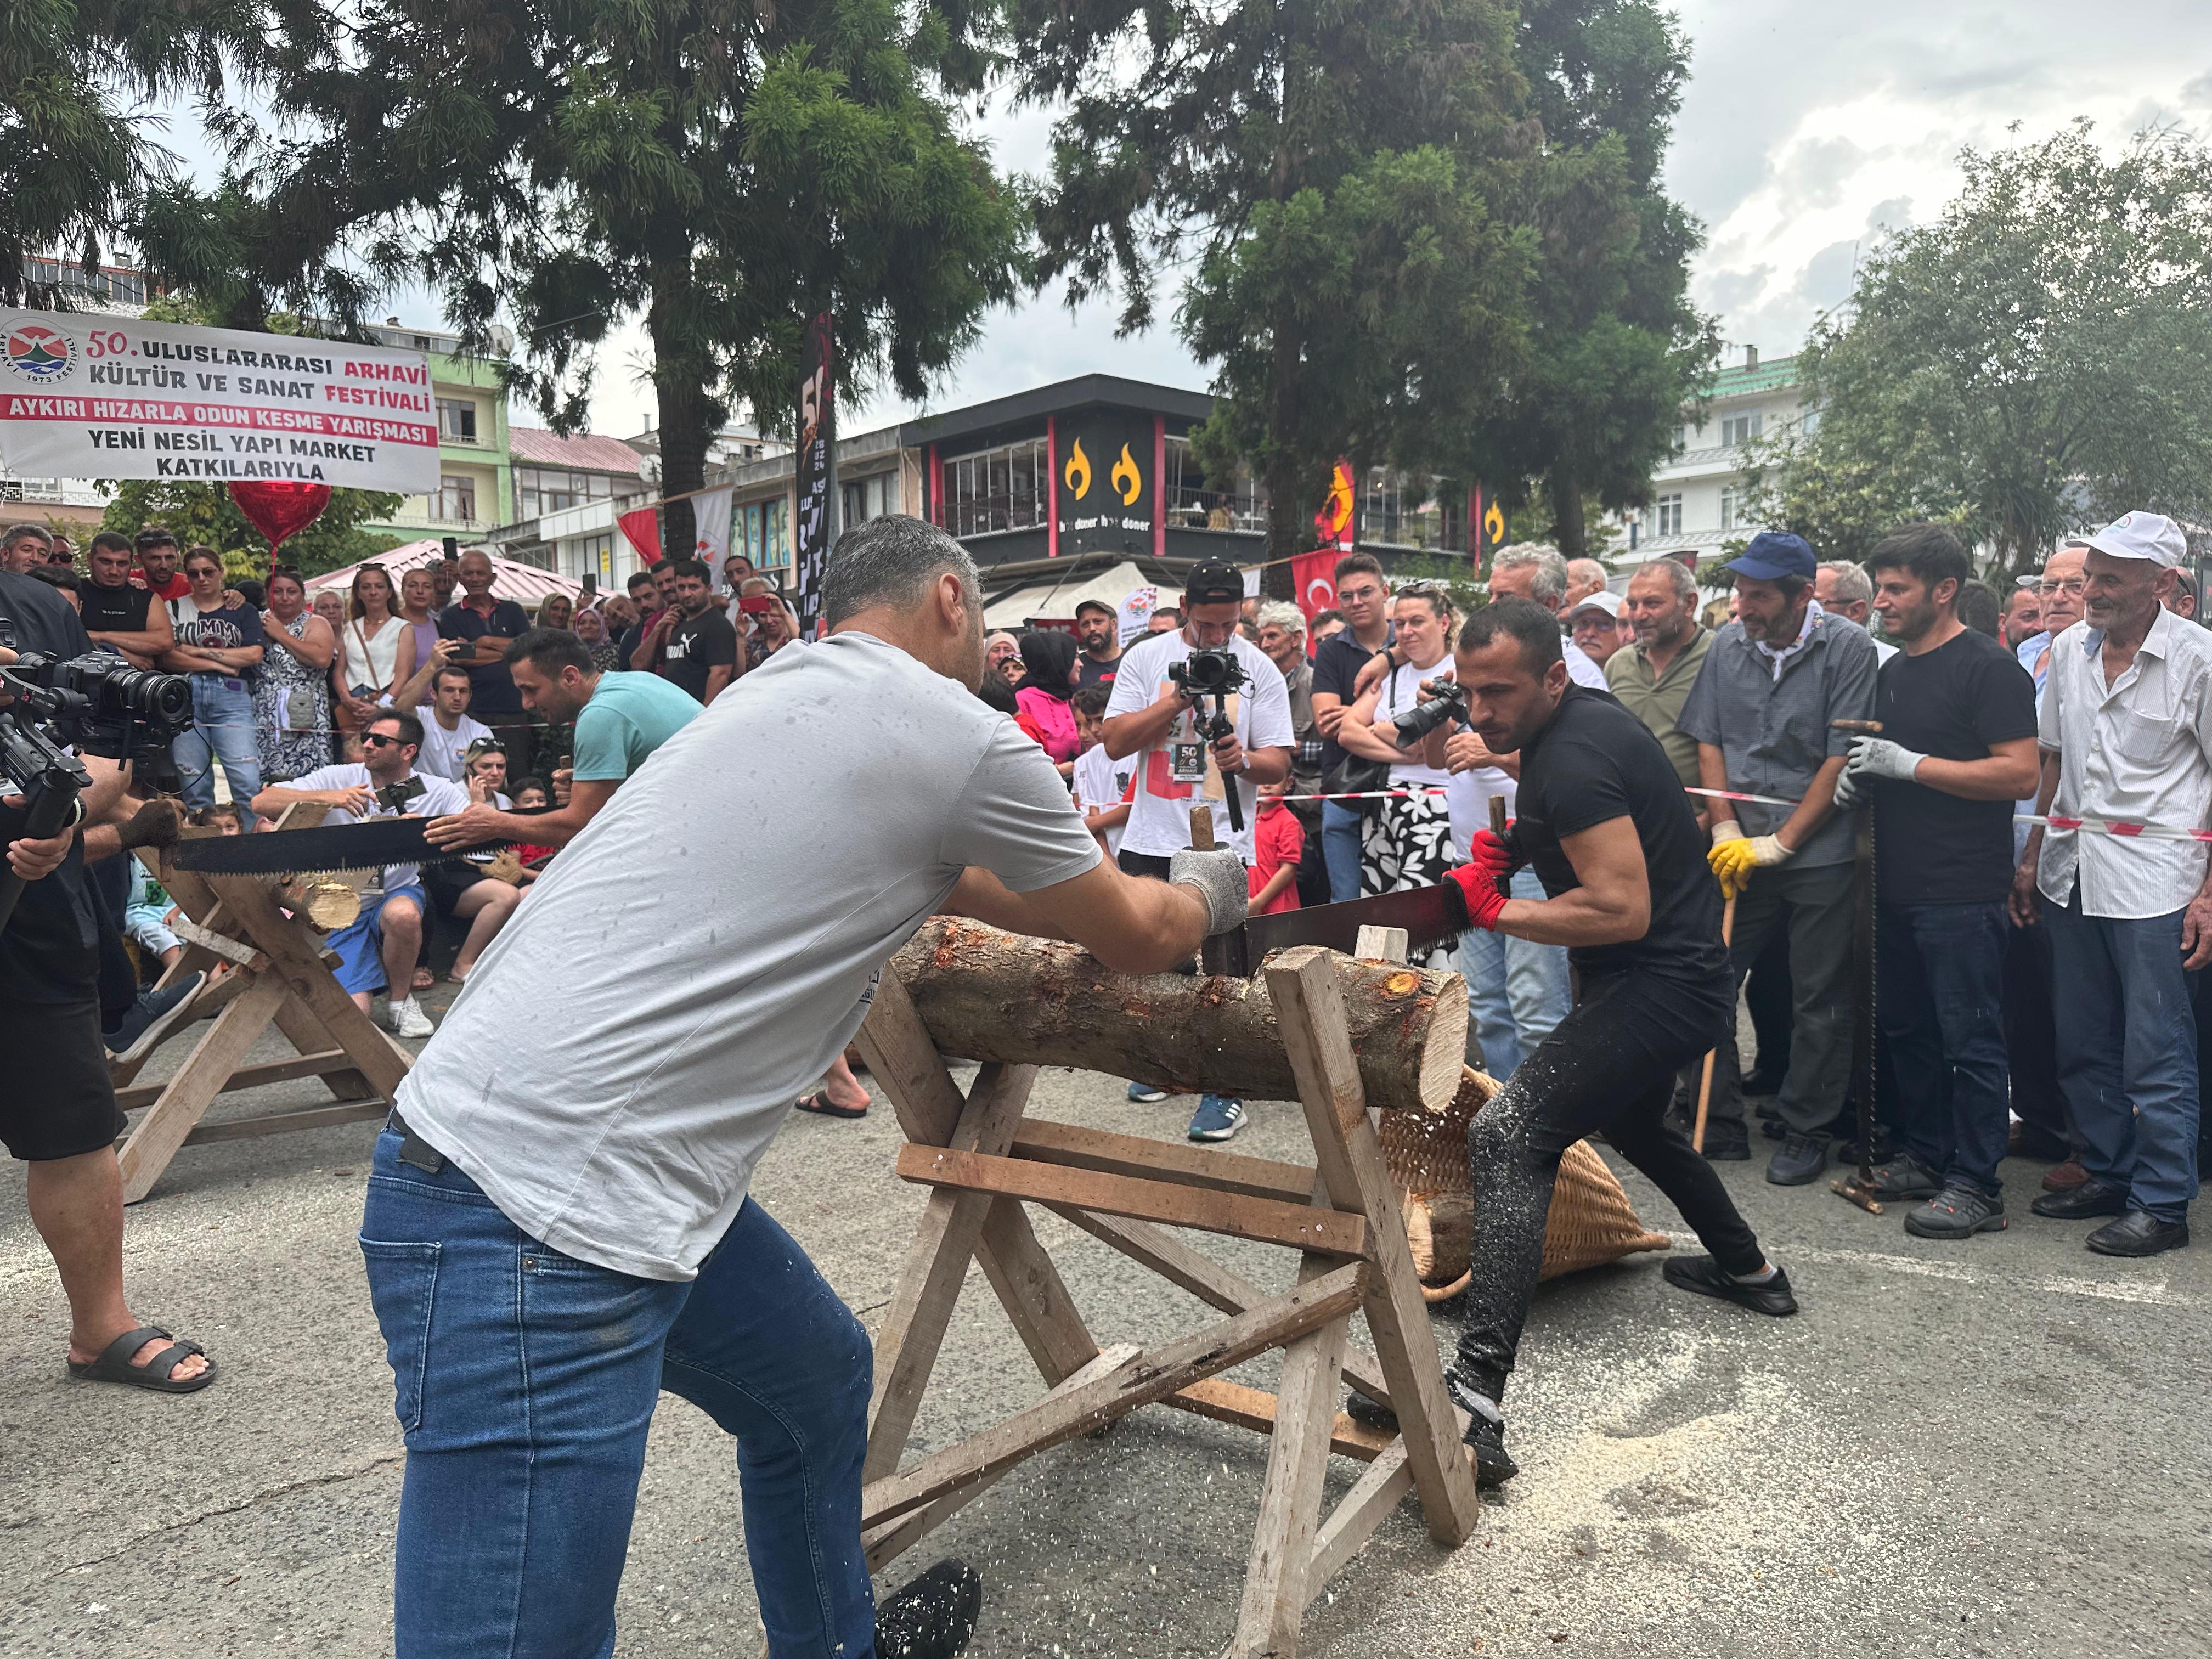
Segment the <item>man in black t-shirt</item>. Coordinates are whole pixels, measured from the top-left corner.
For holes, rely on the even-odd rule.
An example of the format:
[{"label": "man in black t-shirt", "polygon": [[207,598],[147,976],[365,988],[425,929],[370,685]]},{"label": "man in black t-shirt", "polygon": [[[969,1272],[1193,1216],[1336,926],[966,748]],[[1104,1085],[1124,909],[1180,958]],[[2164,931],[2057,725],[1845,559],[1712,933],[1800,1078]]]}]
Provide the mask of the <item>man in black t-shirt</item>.
[{"label": "man in black t-shirt", "polygon": [[1900,1152],[1876,1172],[1875,1190],[1886,1198],[1929,1200],[1905,1217],[1905,1230],[1920,1237],[1959,1239],[2007,1226],[1997,1166],[2006,1152],[2008,1126],[2008,1065],[2001,1011],[2008,930],[2005,902],[2013,881],[2014,803],[2031,793],[2039,776],[2033,682],[2009,650],[1959,621],[1955,599],[1972,568],[1963,547],[1943,528],[1916,524],[1882,540],[1868,560],[1887,634],[1904,647],[1879,670],[1875,711],[1883,735],[1856,739],[1836,793],[1839,805],[1872,800],[1875,832],[1877,1011],[1895,1066]]},{"label": "man in black t-shirt", "polygon": [[1078,665],[1079,672],[1079,689],[1113,685],[1122,653],[1118,636],[1119,616],[1115,609],[1097,599],[1085,599],[1076,607],[1074,620],[1082,650]]},{"label": "man in black t-shirt", "polygon": [[[1346,752],[1334,739],[1346,714],[1358,697],[1356,683],[1360,669],[1392,642],[1393,632],[1388,618],[1390,599],[1379,562],[1370,553],[1352,552],[1339,559],[1332,575],[1346,628],[1322,643],[1314,659],[1310,697],[1315,723],[1323,740],[1320,764],[1324,779],[1340,763]],[[1358,804],[1331,800],[1322,803],[1321,836],[1332,902],[1346,902],[1358,897],[1364,817]]]},{"label": "man in black t-shirt", "polygon": [[[21,799],[0,792],[0,842],[9,866],[26,880],[13,915],[0,931],[0,1052],[9,1069],[0,1092],[0,1146],[27,1164],[26,1192],[32,1218],[56,1262],[70,1308],[70,1364],[73,1375],[171,1392],[188,1392],[213,1382],[214,1369],[196,1344],[173,1342],[166,1332],[141,1325],[125,1303],[122,1278],[123,1188],[112,1143],[125,1125],[112,1090],[99,1003],[99,921],[87,885],[78,830],[36,842],[25,838]],[[77,613],[58,591],[29,578],[0,570],[0,617],[9,620],[15,649],[69,659],[92,648]],[[85,757],[94,784],[80,797],[88,822],[100,819],[119,801],[127,773],[114,763]]]},{"label": "man in black t-shirt", "polygon": [[[1455,678],[1468,696],[1468,720],[1492,753],[1521,755],[1516,821],[1507,844],[1483,830],[1474,836],[1470,862],[1452,871],[1476,926],[1540,943],[1567,945],[1580,982],[1575,1007],[1474,1120],[1469,1136],[1474,1212],[1472,1272],[1462,1340],[1446,1380],[1469,1419],[1480,1480],[1492,1485],[1517,1471],[1504,1447],[1501,1400],[1540,1267],[1546,1218],[1560,1158],[1571,1143],[1595,1131],[1674,1202],[1712,1255],[1668,1261],[1664,1275],[1676,1285],[1778,1316],[1797,1310],[1786,1276],[1770,1264],[1712,1169],[1667,1117],[1675,1069],[1712,1048],[1734,1016],[1733,981],[1720,933],[1722,907],[1693,812],[1668,755],[1646,726],[1609,694],[1570,684],[1556,617],[1535,602],[1506,597],[1475,611],[1458,638]],[[1526,859],[1548,896],[1540,900],[1504,897],[1498,880]]]},{"label": "man in black t-shirt", "polygon": [[94,642],[120,653],[138,668],[152,670],[174,643],[173,630],[166,605],[155,604],[152,592],[129,580],[137,551],[130,537],[104,531],[94,536],[88,554],[90,580],[79,589],[79,607],[85,629]]},{"label": "man in black t-shirt", "polygon": [[708,566],[697,560],[683,560],[674,565],[672,620],[661,653],[658,672],[703,705],[711,703],[734,676],[738,647],[735,630],[722,610],[714,603]]}]

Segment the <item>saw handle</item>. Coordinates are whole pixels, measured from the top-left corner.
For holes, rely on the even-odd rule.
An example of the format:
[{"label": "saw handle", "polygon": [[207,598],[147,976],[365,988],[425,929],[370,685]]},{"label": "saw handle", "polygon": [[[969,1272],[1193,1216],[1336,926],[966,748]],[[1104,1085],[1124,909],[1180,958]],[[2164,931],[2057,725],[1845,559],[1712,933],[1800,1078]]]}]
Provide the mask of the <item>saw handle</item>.
[{"label": "saw handle", "polygon": [[1197,851],[1211,851],[1216,848],[1215,827],[1210,804],[1202,801],[1189,808],[1190,848]]},{"label": "saw handle", "polygon": [[[1509,825],[1506,810],[1502,796],[1493,794],[1489,799],[1488,809],[1491,832],[1502,842],[1505,842],[1509,833]],[[1496,890],[1503,896],[1510,896],[1510,874],[1504,874],[1495,878]]]},{"label": "saw handle", "polygon": [[1830,722],[1832,729],[1854,735],[1874,736],[1880,735],[1884,728],[1881,720],[1838,719]]}]

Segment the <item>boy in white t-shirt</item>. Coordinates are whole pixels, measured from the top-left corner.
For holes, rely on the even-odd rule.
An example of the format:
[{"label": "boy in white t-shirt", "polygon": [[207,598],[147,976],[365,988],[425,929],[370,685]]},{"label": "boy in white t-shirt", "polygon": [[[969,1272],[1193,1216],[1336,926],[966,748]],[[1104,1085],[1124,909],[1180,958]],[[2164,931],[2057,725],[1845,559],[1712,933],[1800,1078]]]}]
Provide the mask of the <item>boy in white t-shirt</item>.
[{"label": "boy in white t-shirt", "polygon": [[1136,762],[1133,756],[1117,762],[1108,756],[1102,744],[1103,719],[1110,696],[1109,687],[1104,684],[1081,689],[1069,700],[1083,747],[1076,761],[1072,781],[1076,805],[1085,816],[1086,827],[1099,839],[1109,858],[1118,854],[1123,827],[1128,818]]}]

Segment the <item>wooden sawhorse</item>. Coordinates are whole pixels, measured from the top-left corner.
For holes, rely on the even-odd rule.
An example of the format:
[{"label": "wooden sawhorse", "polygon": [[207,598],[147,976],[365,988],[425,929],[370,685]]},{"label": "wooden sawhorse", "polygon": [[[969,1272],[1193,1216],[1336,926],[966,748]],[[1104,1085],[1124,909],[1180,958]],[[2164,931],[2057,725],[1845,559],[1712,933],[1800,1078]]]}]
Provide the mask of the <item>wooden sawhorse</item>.
[{"label": "wooden sawhorse", "polygon": [[[1316,1154],[1314,1168],[1025,1118],[1036,1066],[986,1063],[963,1098],[894,966],[885,970],[857,1042],[906,1133],[898,1173],[933,1188],[878,1336],[862,1523],[871,1570],[880,1568],[978,1496],[1018,1462],[1148,1404],[1164,1404],[1273,1436],[1231,1657],[1295,1655],[1305,1607],[1413,1489],[1435,1540],[1456,1547],[1475,1526],[1479,1502],[1460,1411],[1451,1402],[1352,1049],[1334,953],[1312,945],[1280,952],[1263,969]],[[898,1467],[970,1259],[979,1262],[1049,1389],[1042,1399],[1002,1422],[902,1472]],[[1087,1330],[1022,1206],[1037,1203],[1223,1311],[1224,1321],[1162,1345],[1101,1349]],[[1185,1244],[1165,1228],[1189,1228],[1282,1245],[1301,1252],[1295,1285],[1273,1292]],[[1340,1376],[1395,1409],[1399,1432],[1369,1431],[1335,1410]],[[1218,1374],[1275,1347],[1285,1353],[1279,1395],[1223,1382]],[[1368,1469],[1325,1520],[1319,1512],[1330,1455],[1365,1459]],[[1350,1345],[1351,1316],[1364,1308],[1378,1354],[1371,1358]]]},{"label": "wooden sawhorse", "polygon": [[[139,1085],[133,1080],[149,1056],[112,1066],[119,1105],[126,1111],[146,1109],[118,1146],[126,1204],[144,1199],[182,1146],[368,1120],[384,1115],[412,1057],[354,1004],[325,963],[322,938],[302,916],[287,915],[265,878],[185,871],[149,849],[139,854],[188,920],[185,952],[161,984],[226,963],[239,970],[203,990],[198,1006],[221,1008],[182,1065],[164,1084]],[[206,1125],[200,1121],[220,1094],[306,1077],[320,1077],[335,1103],[286,1109]],[[249,1065],[243,1059],[272,1021],[298,1052],[291,1058]],[[302,827],[301,808],[287,814],[288,826]]]}]

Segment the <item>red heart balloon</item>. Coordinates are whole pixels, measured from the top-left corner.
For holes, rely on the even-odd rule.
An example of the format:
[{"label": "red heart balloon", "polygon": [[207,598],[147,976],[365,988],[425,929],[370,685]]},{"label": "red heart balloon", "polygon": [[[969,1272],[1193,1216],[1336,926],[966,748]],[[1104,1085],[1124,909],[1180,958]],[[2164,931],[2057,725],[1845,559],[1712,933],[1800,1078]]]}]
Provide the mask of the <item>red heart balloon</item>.
[{"label": "red heart balloon", "polygon": [[331,498],[331,487],[325,483],[284,480],[233,482],[228,485],[229,494],[246,518],[269,539],[273,562],[277,547],[285,539],[312,524],[324,511]]}]

